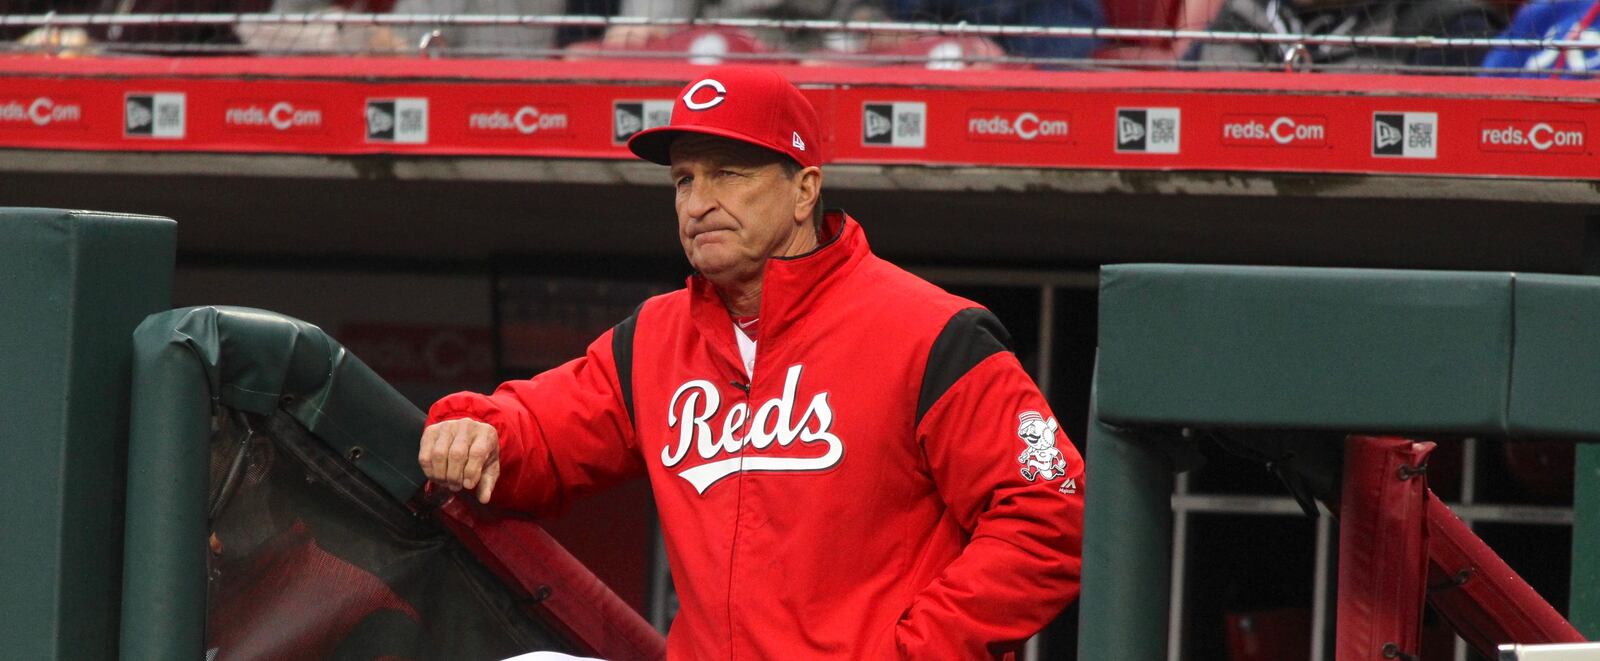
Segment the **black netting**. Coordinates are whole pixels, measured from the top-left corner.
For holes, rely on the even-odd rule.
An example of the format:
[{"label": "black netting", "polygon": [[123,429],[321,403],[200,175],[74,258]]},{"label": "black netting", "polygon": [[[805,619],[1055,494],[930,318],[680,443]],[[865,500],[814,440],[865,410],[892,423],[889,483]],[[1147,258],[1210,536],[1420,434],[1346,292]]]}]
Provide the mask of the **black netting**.
[{"label": "black netting", "polygon": [[517,596],[493,578],[449,533],[425,517],[414,516],[283,412],[267,419],[226,410],[217,416],[211,444],[211,525],[207,635],[208,657],[223,661],[278,659],[501,659],[531,650],[573,651],[570,645],[524,609]]}]

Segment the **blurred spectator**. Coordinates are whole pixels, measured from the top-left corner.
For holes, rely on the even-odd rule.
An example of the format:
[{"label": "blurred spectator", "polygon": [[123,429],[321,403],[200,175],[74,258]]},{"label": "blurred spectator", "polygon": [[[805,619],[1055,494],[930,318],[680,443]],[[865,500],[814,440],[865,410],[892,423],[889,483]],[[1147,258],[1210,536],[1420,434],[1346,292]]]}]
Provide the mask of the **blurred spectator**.
[{"label": "blurred spectator", "polygon": [[[0,35],[0,39],[14,39],[37,45],[86,46],[91,43],[221,44],[236,45],[241,42],[236,33],[228,26],[195,26],[166,25],[162,26],[95,26],[88,28],[40,28],[32,30],[8,29]],[[135,14],[260,12],[266,10],[272,0],[0,0],[0,14],[44,14],[52,12],[59,14]]]},{"label": "blurred spectator", "polygon": [[[610,16],[618,14],[621,0],[568,0],[566,10],[567,15]],[[565,46],[575,42],[596,40],[603,37],[605,29],[600,27],[576,26],[564,26],[557,30],[556,38],[558,46]]]},{"label": "blurred spectator", "polygon": [[[659,0],[622,0],[620,16],[660,18],[733,18],[830,19],[860,21],[888,21],[1023,25],[1096,27],[1105,24],[1100,0],[881,0]],[[1093,39],[1031,38],[1005,38],[997,41],[1011,54],[1032,57],[1086,58],[1096,49]],[[670,28],[651,26],[614,26],[607,30],[603,44],[609,48],[638,49],[670,32]],[[874,37],[870,41],[852,34],[827,37],[829,49],[842,52],[896,50],[915,37]],[[764,34],[759,35],[775,47],[796,51],[820,45],[818,35]]]},{"label": "blurred spectator", "polygon": [[[95,26],[88,29],[74,28],[7,29],[0,37],[54,52],[116,49],[118,44],[241,45],[248,51],[270,53],[295,52],[391,52],[416,50],[423,36],[437,29],[443,46],[448,49],[525,51],[554,48],[554,29],[549,27],[423,25],[397,28],[330,24],[245,24],[237,26]],[[326,14],[384,12],[428,14],[559,15],[565,12],[567,0],[66,0],[0,0],[0,14],[43,14],[54,11],[60,14],[240,13]]]},{"label": "blurred spectator", "polygon": [[[1481,0],[1228,0],[1208,30],[1226,32],[1352,36],[1418,36],[1480,38],[1492,36],[1498,29],[1489,5]],[[1319,45],[1306,47],[1312,64],[1367,65],[1477,66],[1484,54],[1483,49],[1447,48],[1381,48],[1366,46]],[[1292,47],[1275,44],[1201,42],[1192,47],[1184,59],[1212,63],[1282,63]]]},{"label": "blurred spectator", "polygon": [[[403,50],[407,48],[398,35],[385,28],[334,24],[286,24],[243,24],[236,28],[241,40],[250,50],[261,53],[388,52]],[[392,0],[330,2],[329,0],[274,0],[269,11],[273,13],[298,14],[381,13],[388,10]]]},{"label": "blurred spectator", "polygon": [[[889,17],[898,21],[985,24],[1041,26],[1103,27],[1105,20],[1100,0],[885,0],[885,8]],[[1028,57],[1049,58],[1088,58],[1098,46],[1096,40],[1073,38],[1018,38],[1008,37],[996,40],[1009,54]]]},{"label": "blurred spectator", "polygon": [[[856,0],[622,0],[617,16],[651,18],[761,18],[784,19],[835,19],[845,17]],[[662,26],[613,26],[605,31],[602,46],[609,49],[638,50],[655,40],[663,38],[675,29]],[[758,35],[773,46],[797,50],[812,42],[810,35],[780,34],[764,31]]]},{"label": "blurred spectator", "polygon": [[1536,0],[1521,7],[1509,27],[1499,37],[1511,39],[1535,39],[1574,40],[1596,43],[1596,48],[1578,50],[1497,48],[1491,51],[1482,63],[1484,67],[1525,69],[1524,76],[1556,75],[1560,72],[1587,72],[1600,68],[1600,33],[1594,25],[1600,10],[1600,0]]},{"label": "blurred spectator", "polygon": [[[241,27],[246,44],[265,52],[285,51],[400,52],[417,50],[424,36],[438,29],[438,47],[451,50],[521,52],[553,48],[555,31],[551,27],[430,25],[383,27],[348,25],[286,25]],[[286,13],[391,12],[397,14],[539,15],[559,15],[565,11],[565,0],[384,0],[333,2],[329,0],[275,0],[272,11]]]},{"label": "blurred spectator", "polygon": [[[554,48],[554,27],[495,26],[491,27],[439,26],[440,37],[446,49],[531,51]],[[566,0],[396,0],[393,10],[395,14],[469,14],[492,15],[562,15],[566,9]],[[434,27],[395,29],[401,41],[415,48]]]}]

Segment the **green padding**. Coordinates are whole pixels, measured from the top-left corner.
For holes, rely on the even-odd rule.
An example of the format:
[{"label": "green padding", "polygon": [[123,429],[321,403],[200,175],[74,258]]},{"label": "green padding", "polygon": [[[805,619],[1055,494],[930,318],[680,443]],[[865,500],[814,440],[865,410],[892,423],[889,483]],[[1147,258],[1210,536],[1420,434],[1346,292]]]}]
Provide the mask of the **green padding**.
[{"label": "green padding", "polygon": [[1100,366],[1098,389],[1102,419],[1117,425],[1164,425],[1390,431],[1475,432],[1503,428],[1510,366],[1512,274],[1210,266],[1128,265],[1102,269],[1099,324]]},{"label": "green padding", "polygon": [[1515,346],[1509,420],[1511,436],[1600,437],[1600,277],[1518,274],[1516,284]]},{"label": "green padding", "polygon": [[266,415],[281,407],[316,436],[326,440],[395,498],[405,502],[425,483],[414,456],[425,416],[358,359],[316,327],[272,312],[234,307],[195,307],[153,314],[134,331],[135,387],[129,455],[128,504],[122,658],[159,660],[203,657],[207,472],[207,447],[213,403]]},{"label": "green padding", "polygon": [[1572,537],[1572,552],[1570,585],[1571,589],[1568,616],[1572,625],[1589,640],[1600,640],[1600,553],[1595,552],[1600,546],[1600,444],[1582,444],[1577,447],[1576,456]]},{"label": "green padding", "polygon": [[1170,503],[1174,468],[1167,442],[1092,420],[1088,435],[1088,453],[1085,500],[1084,537],[1079,659],[1167,659],[1168,612],[1170,608],[1171,552],[1173,514]]},{"label": "green padding", "polygon": [[6,459],[0,462],[0,548],[0,639],[7,659],[107,659],[116,655],[122,560],[123,498],[131,351],[126,338],[147,314],[170,305],[175,245],[175,223],[166,219],[93,212],[0,208],[0,446]]}]

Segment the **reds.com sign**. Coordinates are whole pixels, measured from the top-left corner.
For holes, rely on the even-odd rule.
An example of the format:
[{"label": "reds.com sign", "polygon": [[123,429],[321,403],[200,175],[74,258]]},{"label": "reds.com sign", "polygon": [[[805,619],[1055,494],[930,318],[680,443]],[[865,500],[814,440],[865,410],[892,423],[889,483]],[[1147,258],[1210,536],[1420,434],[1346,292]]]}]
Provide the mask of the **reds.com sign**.
[{"label": "reds.com sign", "polygon": [[468,132],[484,134],[518,134],[523,135],[567,133],[570,123],[568,113],[564,107],[523,105],[511,107],[475,106],[467,117]]},{"label": "reds.com sign", "polygon": [[967,114],[967,135],[969,139],[981,141],[1057,142],[1066,142],[1069,136],[1070,118],[1066,112],[1043,110],[974,110]]},{"label": "reds.com sign", "polygon": [[305,102],[297,103],[286,101],[268,101],[258,102],[244,101],[229,104],[224,111],[224,124],[231,128],[250,130],[295,131],[317,131],[322,128],[324,115],[320,107]]},{"label": "reds.com sign", "polygon": [[[1351,78],[1357,92],[1313,78],[1241,73],[1223,80],[1169,73],[1142,73],[1112,85],[1099,74],[1060,72],[993,73],[896,71],[891,81],[876,72],[837,68],[811,70],[801,89],[830,128],[816,147],[830,163],[1024,167],[1108,170],[1238,171],[1491,176],[1600,180],[1600,154],[1591,148],[1588,127],[1600,106],[1600,88],[1577,81],[1404,77]],[[673,110],[718,103],[716,87],[707,82],[684,103],[682,84],[704,74],[692,67],[651,69],[654,83],[617,75],[610,63],[563,63],[505,75],[503,63],[370,61],[359,59],[95,58],[91,70],[80,60],[0,59],[0,149],[87,151],[348,154],[410,154],[575,159],[633,159],[624,143],[634,132],[669,123]]]},{"label": "reds.com sign", "polygon": [[83,118],[83,111],[81,105],[74,101],[53,99],[49,96],[21,100],[15,99],[0,101],[0,125],[12,125],[46,127],[79,124]]},{"label": "reds.com sign", "polygon": [[1326,117],[1309,115],[1226,115],[1223,119],[1221,134],[1221,143],[1228,146],[1261,147],[1322,147],[1328,143],[1328,122]]},{"label": "reds.com sign", "polygon": [[1580,122],[1520,120],[1485,120],[1480,124],[1479,145],[1481,150],[1531,153],[1582,154],[1586,152],[1586,125]]}]

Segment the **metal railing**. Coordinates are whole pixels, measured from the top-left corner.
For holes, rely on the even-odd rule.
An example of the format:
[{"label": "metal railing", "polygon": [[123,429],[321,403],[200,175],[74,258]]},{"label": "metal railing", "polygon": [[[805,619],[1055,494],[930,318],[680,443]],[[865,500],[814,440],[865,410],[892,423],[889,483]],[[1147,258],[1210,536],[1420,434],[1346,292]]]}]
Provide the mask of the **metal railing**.
[{"label": "metal railing", "polygon": [[[438,39],[437,28],[533,29],[647,27],[671,30],[699,28],[864,37],[1027,39],[1068,39],[1141,46],[1181,44],[1248,44],[1278,47],[1285,54],[1281,62],[1184,62],[1177,57],[1146,59],[1025,57],[1020,55],[964,54],[949,56],[896,52],[851,52],[822,49],[805,52],[727,52],[717,56],[728,61],[795,61],[850,64],[935,64],[951,56],[968,65],[1029,65],[1068,68],[1146,68],[1200,70],[1368,71],[1469,74],[1528,74],[1524,69],[1410,65],[1403,63],[1314,63],[1305,55],[1308,48],[1387,49],[1411,51],[1500,48],[1543,51],[1579,51],[1600,48],[1595,41],[1578,38],[1507,38],[1229,32],[1210,30],[755,18],[662,18],[590,15],[415,14],[328,12],[308,13],[201,13],[0,15],[0,30],[30,30],[34,38],[0,43],[0,52],[58,54],[203,54],[316,55],[353,54],[547,58],[576,55],[570,50],[552,45],[461,45]],[[132,28],[278,30],[281,38],[242,43],[178,43],[62,37],[94,30],[120,31]],[[383,44],[359,43],[327,44],[295,39],[294,30],[422,32],[422,39],[392,39]],[[682,50],[596,49],[575,54],[585,58],[657,59],[687,57]],[[1561,70],[1562,76],[1591,76],[1590,70]]]}]

